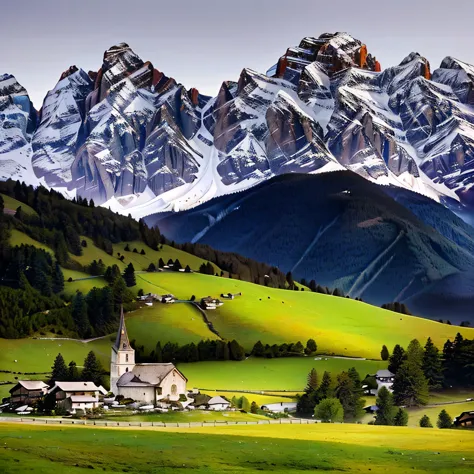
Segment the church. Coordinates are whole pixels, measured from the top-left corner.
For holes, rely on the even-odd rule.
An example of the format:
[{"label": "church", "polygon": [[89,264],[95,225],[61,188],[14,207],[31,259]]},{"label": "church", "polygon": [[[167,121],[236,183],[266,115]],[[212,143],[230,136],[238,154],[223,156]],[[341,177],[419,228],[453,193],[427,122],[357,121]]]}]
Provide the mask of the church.
[{"label": "church", "polygon": [[181,395],[186,393],[187,378],[171,363],[135,363],[135,351],[130,344],[126,328],[123,309],[121,308],[120,324],[115,343],[112,347],[110,374],[111,391],[116,395],[121,395],[126,398],[130,398],[136,401],[155,405],[159,401],[178,401]]}]

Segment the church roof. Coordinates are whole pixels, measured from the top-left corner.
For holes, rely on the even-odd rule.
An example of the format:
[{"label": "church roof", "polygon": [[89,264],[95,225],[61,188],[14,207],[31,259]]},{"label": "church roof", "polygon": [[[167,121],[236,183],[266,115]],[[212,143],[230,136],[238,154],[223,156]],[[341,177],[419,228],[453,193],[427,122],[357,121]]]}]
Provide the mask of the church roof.
[{"label": "church roof", "polygon": [[175,370],[186,380],[187,380],[181,372],[177,369],[173,363],[146,363],[142,364],[136,364],[131,371],[124,373],[119,379],[116,386],[159,386],[166,376]]},{"label": "church roof", "polygon": [[123,306],[121,306],[121,310],[120,319],[119,329],[117,333],[116,341],[114,347],[117,351],[120,350],[133,350],[130,344],[126,328],[123,310]]}]

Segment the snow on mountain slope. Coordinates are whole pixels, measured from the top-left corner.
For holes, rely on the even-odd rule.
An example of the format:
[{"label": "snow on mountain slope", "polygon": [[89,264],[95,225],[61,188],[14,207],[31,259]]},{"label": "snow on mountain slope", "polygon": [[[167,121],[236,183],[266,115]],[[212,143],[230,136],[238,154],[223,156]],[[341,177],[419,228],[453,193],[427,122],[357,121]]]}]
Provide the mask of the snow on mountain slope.
[{"label": "snow on mountain slope", "polygon": [[124,213],[140,217],[157,212],[189,209],[215,197],[245,190],[274,176],[287,173],[311,173],[339,169],[348,169],[375,183],[411,189],[457,209],[461,213],[474,214],[474,67],[448,56],[432,75],[428,61],[417,53],[411,53],[397,66],[384,70],[362,42],[345,33],[325,34],[317,38],[305,37],[297,47],[290,47],[265,75],[244,67],[237,82],[225,81],[214,99],[203,96],[195,89],[188,90],[140,58],[124,43],[112,47],[104,53],[102,65],[97,72],[86,72],[72,66],[45,98],[38,122],[25,91],[10,75],[0,76],[0,179],[15,177],[61,189],[68,195],[76,194]]},{"label": "snow on mountain slope", "polygon": [[23,180],[30,184],[39,184],[32,170],[31,161],[32,152],[30,140],[36,126],[37,115],[25,89],[21,86],[13,76],[6,74],[0,76],[0,179],[5,180],[10,178]]}]

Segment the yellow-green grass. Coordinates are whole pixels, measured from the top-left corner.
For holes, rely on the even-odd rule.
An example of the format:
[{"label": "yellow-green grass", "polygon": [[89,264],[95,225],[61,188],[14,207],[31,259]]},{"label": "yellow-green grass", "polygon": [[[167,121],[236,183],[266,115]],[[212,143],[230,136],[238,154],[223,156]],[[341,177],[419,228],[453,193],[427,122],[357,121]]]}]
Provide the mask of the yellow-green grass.
[{"label": "yellow-green grass", "polygon": [[209,295],[218,296],[222,293],[243,293],[233,300],[225,300],[224,305],[214,311],[208,311],[208,317],[222,337],[229,339],[237,339],[249,351],[258,340],[268,344],[298,341],[304,342],[310,337],[316,339],[320,352],[376,358],[380,358],[381,345],[385,344],[391,349],[396,344],[407,346],[411,339],[418,338],[423,344],[428,335],[440,348],[448,338],[453,339],[458,331],[466,337],[474,339],[474,329],[451,326],[420,318],[399,314],[353,300],[314,293],[292,291],[269,288],[233,279],[209,276],[195,273],[188,274],[164,272],[141,275],[137,275],[137,287],[143,288],[145,292],[164,289],[180,298],[188,298],[193,294],[198,298]]},{"label": "yellow-green grass", "polygon": [[27,235],[15,229],[11,229],[10,244],[13,246],[30,245],[34,246],[37,248],[42,249],[54,255],[53,250],[45,244],[39,242],[33,239]]},{"label": "yellow-green grass", "polygon": [[305,387],[308,374],[314,367],[321,378],[325,370],[332,373],[334,377],[339,373],[351,367],[356,367],[362,377],[368,374],[374,374],[378,370],[387,366],[387,362],[377,361],[364,361],[332,358],[318,361],[311,357],[302,357],[300,358],[284,358],[274,359],[252,358],[242,361],[215,361],[192,363],[179,363],[179,368],[189,380],[188,386],[202,389],[219,390],[229,390],[233,391],[248,390],[288,391],[292,393],[302,391]]},{"label": "yellow-green grass", "polygon": [[[73,296],[78,290],[85,294],[92,290],[94,287],[101,288],[107,285],[107,283],[105,279],[101,277],[92,277],[86,273],[74,270],[64,269],[63,267],[64,283],[64,294],[69,296]],[[67,280],[72,277],[73,281],[71,283]]]},{"label": "yellow-green grass", "polygon": [[[0,370],[5,370],[15,372],[22,372],[45,373],[50,372],[54,360],[58,353],[61,353],[68,364],[72,359],[76,362],[78,366],[82,366],[84,360],[89,351],[93,350],[106,369],[110,365],[111,337],[107,337],[85,343],[79,341],[55,339],[56,340],[34,339],[27,338],[23,339],[0,339]],[[28,380],[28,376],[24,375],[25,379]],[[11,374],[6,374],[7,378]]]},{"label": "yellow-green grass", "polygon": [[474,389],[466,388],[448,388],[438,392],[431,392],[429,399],[429,404],[436,404],[450,402],[463,402],[470,398],[474,398]]},{"label": "yellow-green grass", "polygon": [[178,471],[201,473],[244,472],[248,473],[267,472],[277,473],[318,472],[360,472],[404,474],[408,472],[439,473],[473,473],[474,433],[451,430],[434,430],[356,425],[247,425],[188,428],[112,428],[22,425],[18,423],[2,423],[2,447],[0,454],[0,463],[4,474],[23,472],[68,472],[83,473],[98,469],[102,472],[149,472],[174,473]]},{"label": "yellow-green grass", "polygon": [[111,266],[115,264],[119,266],[123,270],[126,265],[119,260],[115,252],[113,256],[108,254],[103,250],[95,246],[94,242],[89,238],[82,235],[79,239],[87,241],[87,246],[82,248],[82,256],[70,255],[72,259],[76,261],[85,267],[90,264],[94,260],[100,261],[101,259],[105,266]]},{"label": "yellow-green grass", "polygon": [[160,341],[162,346],[167,342],[175,342],[183,345],[192,342],[198,343],[200,340],[211,339],[217,339],[216,335],[212,333],[204,322],[201,314],[193,305],[184,303],[172,304],[164,304],[156,303],[151,307],[144,307],[129,314],[126,320],[128,334],[131,340],[135,339],[140,345],[144,345],[147,352],[154,350],[157,342]]},{"label": "yellow-green grass", "polygon": [[430,419],[433,425],[436,426],[437,419],[439,414],[441,410],[445,409],[451,417],[453,419],[460,414],[465,411],[474,411],[474,402],[463,402],[459,403],[455,403],[443,405],[424,407],[408,409],[409,417],[409,426],[419,426],[419,420],[423,415],[427,415]]},{"label": "yellow-green grass", "polygon": [[[175,260],[179,260],[183,268],[188,264],[192,270],[197,271],[202,263],[207,263],[207,261],[183,251],[164,244],[162,250],[156,251],[147,246],[143,242],[137,241],[125,242],[114,245],[114,257],[119,253],[124,255],[126,264],[131,262],[136,270],[146,270],[152,262],[157,267],[160,257],[166,265],[169,259]],[[216,273],[220,274],[220,270],[217,266],[213,265]],[[124,251],[127,244],[131,251]],[[141,250],[145,250],[145,255],[140,254]],[[132,252],[136,248],[138,253]]]},{"label": "yellow-green grass", "polygon": [[23,212],[28,215],[37,215],[36,211],[32,208],[26,204],[15,199],[11,197],[0,193],[3,199],[5,209],[13,210],[16,211],[17,207],[21,207]]},{"label": "yellow-green grass", "polygon": [[122,412],[116,410],[112,413],[108,413],[102,418],[109,420],[119,421],[148,422],[152,421],[156,422],[173,423],[206,422],[215,422],[248,421],[267,420],[268,418],[264,416],[231,411],[227,411],[223,412],[198,410],[187,412],[180,412],[174,411],[162,413],[153,413],[135,414],[128,412]]}]

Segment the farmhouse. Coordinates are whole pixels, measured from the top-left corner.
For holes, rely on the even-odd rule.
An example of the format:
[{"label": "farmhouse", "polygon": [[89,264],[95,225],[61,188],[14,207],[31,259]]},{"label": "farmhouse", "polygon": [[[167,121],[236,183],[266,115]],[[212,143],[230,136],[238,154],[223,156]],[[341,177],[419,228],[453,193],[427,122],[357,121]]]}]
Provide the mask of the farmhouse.
[{"label": "farmhouse", "polygon": [[369,388],[366,384],[362,387],[367,390],[365,393],[369,395],[378,395],[379,390],[383,387],[386,387],[392,393],[392,386],[394,379],[395,375],[387,369],[383,369],[378,371],[375,375],[367,376],[369,378],[375,379],[375,383],[377,384],[377,388]]},{"label": "farmhouse", "polygon": [[218,299],[212,298],[209,296],[201,299],[200,304],[201,308],[207,310],[213,310],[223,305],[223,303]]},{"label": "farmhouse", "polygon": [[470,428],[474,429],[474,411],[467,411],[469,412],[464,412],[462,413],[454,419],[454,425],[458,427],[463,427]]},{"label": "farmhouse", "polygon": [[228,410],[230,407],[230,402],[222,397],[220,396],[215,396],[210,399],[207,403],[209,410],[217,411]]},{"label": "farmhouse", "polygon": [[66,410],[71,413],[75,413],[76,409],[86,410],[85,409],[97,408],[103,404],[102,397],[108,393],[102,386],[97,386],[92,382],[85,382],[81,381],[75,382],[71,382],[57,381],[53,387],[48,392],[47,396],[53,398],[56,405]]},{"label": "farmhouse", "polygon": [[12,404],[33,404],[40,400],[48,391],[48,385],[41,381],[19,381],[10,391],[10,400]]},{"label": "farmhouse", "polygon": [[125,324],[124,316],[122,308],[119,329],[115,343],[112,347],[111,366],[110,373],[111,391],[116,395],[121,395],[126,398],[130,398],[137,401],[155,405],[160,400],[178,401],[181,395],[186,393],[187,378],[171,363],[135,363],[135,352],[130,344]]},{"label": "farmhouse", "polygon": [[168,295],[163,295],[161,298],[161,302],[163,303],[170,304],[174,303],[176,301],[176,297],[175,296],[171,294],[166,294]]}]

